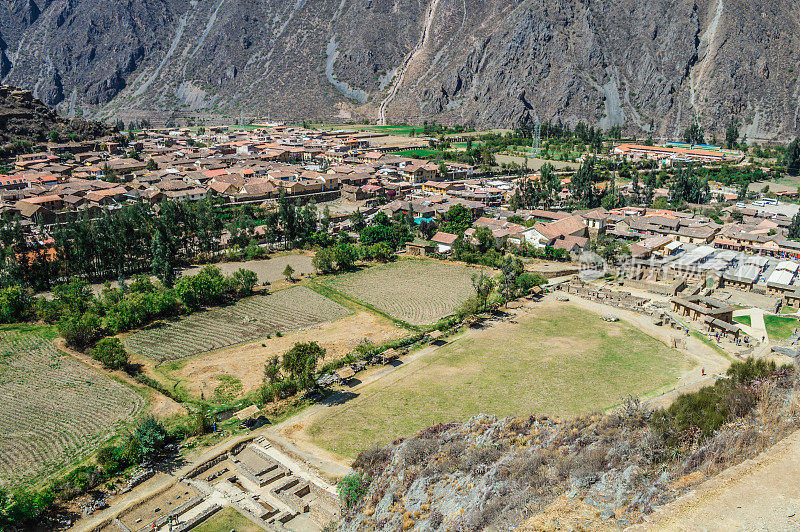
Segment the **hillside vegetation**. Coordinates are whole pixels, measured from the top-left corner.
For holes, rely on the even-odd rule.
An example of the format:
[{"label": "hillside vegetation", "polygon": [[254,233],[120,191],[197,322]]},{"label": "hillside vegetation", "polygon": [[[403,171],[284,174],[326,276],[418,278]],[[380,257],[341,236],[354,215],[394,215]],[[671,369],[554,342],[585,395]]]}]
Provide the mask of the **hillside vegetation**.
[{"label": "hillside vegetation", "polygon": [[479,415],[463,423],[440,424],[422,431],[416,436],[362,452],[354,463],[357,473],[347,481],[363,487],[363,496],[357,489],[345,502],[349,507],[340,530],[458,530],[509,529],[530,520],[555,526],[556,510],[593,509],[583,522],[573,514],[578,526],[621,528],[637,521],[703,479],[757,454],[800,427],[800,390],[794,371],[751,360],[731,366],[728,379],[694,393],[682,396],[667,410],[651,411],[632,399],[616,412],[606,415],[596,414],[567,419],[545,417],[507,418]]}]

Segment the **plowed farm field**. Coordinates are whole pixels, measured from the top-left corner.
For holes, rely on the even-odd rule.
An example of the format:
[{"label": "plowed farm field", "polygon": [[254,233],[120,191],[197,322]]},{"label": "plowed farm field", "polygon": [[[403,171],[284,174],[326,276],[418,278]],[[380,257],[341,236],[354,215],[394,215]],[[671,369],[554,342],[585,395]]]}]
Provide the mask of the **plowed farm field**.
[{"label": "plowed farm field", "polygon": [[455,312],[473,293],[471,278],[479,269],[462,265],[422,259],[407,259],[325,279],[322,283],[359,301],[369,305],[396,318],[412,325],[428,325]]},{"label": "plowed farm field", "polygon": [[138,354],[161,362],[179,359],[259,339],[273,334],[305,329],[321,323],[335,320],[351,314],[350,310],[313,291],[301,286],[295,286],[264,296],[254,296],[232,305],[195,313],[175,321],[160,323],[132,334],[126,341],[126,348]]},{"label": "plowed farm field", "polygon": [[53,329],[48,327],[1,327],[0,332],[0,484],[13,485],[29,485],[42,480],[77,461],[96,448],[143,411],[146,402],[140,395],[130,388],[79,362],[55,348],[52,341],[55,336]]}]

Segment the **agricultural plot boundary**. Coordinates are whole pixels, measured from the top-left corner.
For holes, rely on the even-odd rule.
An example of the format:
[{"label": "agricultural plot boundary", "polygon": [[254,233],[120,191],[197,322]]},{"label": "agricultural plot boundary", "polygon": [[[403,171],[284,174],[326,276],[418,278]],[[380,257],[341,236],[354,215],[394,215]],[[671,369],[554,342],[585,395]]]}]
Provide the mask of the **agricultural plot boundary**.
[{"label": "agricultural plot boundary", "polygon": [[50,328],[43,327],[7,328],[0,328],[0,400],[3,406],[0,410],[0,480],[11,485],[36,483],[79,461],[121,430],[143,411],[146,405],[145,399],[131,388],[104,375],[61,352],[52,343],[54,334]]},{"label": "agricultural plot boundary", "polygon": [[400,324],[413,329],[423,328],[433,325],[443,318],[454,313],[474,292],[470,279],[479,269],[461,265],[423,259],[403,259],[396,262],[364,269],[357,272],[342,274],[314,281],[313,288],[329,296],[328,290],[334,291],[355,302]]},{"label": "agricultural plot boundary", "polygon": [[304,286],[294,286],[265,296],[257,295],[231,305],[193,314],[171,322],[163,322],[134,333],[126,339],[126,347],[137,354],[161,362],[176,360],[260,339],[272,334],[299,330],[349,315],[353,311]]}]

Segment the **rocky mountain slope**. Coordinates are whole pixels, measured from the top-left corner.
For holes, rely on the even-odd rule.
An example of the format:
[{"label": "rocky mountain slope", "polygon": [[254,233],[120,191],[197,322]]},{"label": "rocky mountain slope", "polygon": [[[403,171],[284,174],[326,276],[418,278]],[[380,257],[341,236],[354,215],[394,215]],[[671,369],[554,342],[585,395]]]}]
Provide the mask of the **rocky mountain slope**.
[{"label": "rocky mountain slope", "polygon": [[512,126],[525,116],[576,123],[579,119],[606,127],[620,123],[632,131],[674,138],[696,117],[708,131],[721,133],[733,118],[750,139],[788,138],[798,133],[800,55],[793,44],[800,26],[800,13],[792,2],[728,0],[667,1],[587,0],[274,0],[131,0],[99,3],[93,0],[8,0],[0,4],[0,79],[30,88],[47,103],[74,114],[82,110],[100,117],[254,115],[285,119],[368,120],[418,123],[426,119],[479,126]]},{"label": "rocky mountain slope", "polygon": [[50,140],[51,133],[57,132],[66,140],[68,136],[75,135],[80,139],[93,139],[107,135],[112,132],[111,128],[101,123],[81,118],[64,118],[40,100],[33,97],[30,91],[8,86],[0,86],[0,147],[10,143],[19,142],[42,142]]}]

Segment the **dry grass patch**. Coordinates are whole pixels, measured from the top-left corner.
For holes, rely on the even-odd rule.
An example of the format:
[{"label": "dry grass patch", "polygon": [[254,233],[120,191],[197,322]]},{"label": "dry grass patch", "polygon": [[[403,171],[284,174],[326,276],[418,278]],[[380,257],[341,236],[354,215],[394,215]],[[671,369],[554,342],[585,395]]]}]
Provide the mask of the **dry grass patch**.
[{"label": "dry grass patch", "polygon": [[319,324],[302,331],[291,332],[282,337],[273,337],[165,364],[157,369],[170,379],[182,382],[191,395],[210,398],[219,384],[218,376],[225,375],[238,379],[242,385],[242,392],[246,393],[255,389],[262,383],[264,364],[272,357],[281,355],[290,349],[297,342],[317,341],[327,351],[324,363],[338,359],[350,352],[364,339],[377,344],[402,337],[405,333],[386,319],[368,312],[359,312],[334,321]]},{"label": "dry grass patch", "polygon": [[303,329],[347,316],[352,311],[302,286],[295,286],[266,295],[257,295],[240,301],[232,305],[195,313],[171,322],[163,322],[137,332],[126,338],[126,347],[135,353],[161,362],[179,359],[263,338],[268,335]]},{"label": "dry grass patch", "polygon": [[56,349],[53,343],[55,332],[49,327],[16,326],[0,328],[0,471],[0,481],[11,484],[39,482],[82,458],[98,447],[143,410],[146,401],[131,388],[111,379]]},{"label": "dry grass patch", "polygon": [[673,384],[678,376],[690,367],[684,355],[626,322],[607,323],[598,315],[571,305],[550,305],[534,307],[516,318],[485,330],[467,332],[450,344],[412,362],[386,377],[359,390],[359,396],[346,404],[326,410],[309,428],[310,436],[321,446],[342,456],[353,457],[360,450],[412,434],[436,423],[462,420],[479,413],[526,416],[531,414],[572,415],[606,408],[621,402],[627,394],[640,395]]},{"label": "dry grass patch", "polygon": [[417,259],[403,259],[396,262],[364,269],[360,271],[331,277],[322,281],[325,286],[332,288],[405,322],[414,325],[426,325],[434,323],[439,319],[452,313],[473,294],[471,279],[477,268],[433,260]]}]

